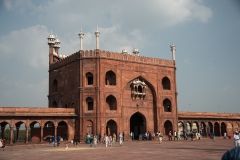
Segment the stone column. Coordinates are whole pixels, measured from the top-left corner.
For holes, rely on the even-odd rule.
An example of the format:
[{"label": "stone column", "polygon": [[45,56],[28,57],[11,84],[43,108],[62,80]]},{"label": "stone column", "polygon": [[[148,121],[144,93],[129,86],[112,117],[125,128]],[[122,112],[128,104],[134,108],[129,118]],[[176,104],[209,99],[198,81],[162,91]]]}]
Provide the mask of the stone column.
[{"label": "stone column", "polygon": [[26,126],[26,134],[25,143],[28,143],[28,126]]},{"label": "stone column", "polygon": [[8,143],[13,144],[13,131],[14,127],[10,127],[10,142]]},{"label": "stone column", "polygon": [[43,132],[44,126],[41,126],[40,141],[42,144],[43,141]]},{"label": "stone column", "polygon": [[57,133],[57,126],[54,126],[55,129],[54,134],[54,145],[55,147]]}]

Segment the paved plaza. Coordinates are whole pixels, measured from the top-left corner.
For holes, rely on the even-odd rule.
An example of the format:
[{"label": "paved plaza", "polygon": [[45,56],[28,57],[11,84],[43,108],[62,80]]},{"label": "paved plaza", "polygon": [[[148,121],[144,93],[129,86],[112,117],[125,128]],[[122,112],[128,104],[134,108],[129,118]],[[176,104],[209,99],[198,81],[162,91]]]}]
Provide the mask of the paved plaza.
[{"label": "paved plaza", "polygon": [[216,141],[214,142],[208,138],[203,139],[199,141],[182,140],[180,141],[169,141],[165,140],[162,144],[159,144],[158,141],[125,141],[123,146],[119,146],[118,141],[114,146],[106,148],[104,144],[100,144],[96,147],[91,147],[87,144],[80,143],[77,149],[71,142],[68,149],[65,149],[65,144],[62,144],[58,147],[52,147],[50,143],[36,144],[22,144],[11,146],[7,146],[7,148],[0,148],[0,160],[13,160],[17,159],[34,160],[45,160],[78,159],[104,159],[108,160],[119,159],[143,159],[180,160],[191,160],[195,159],[202,160],[219,160],[224,153],[229,149],[233,148],[234,144],[232,139],[228,139],[216,138]]}]

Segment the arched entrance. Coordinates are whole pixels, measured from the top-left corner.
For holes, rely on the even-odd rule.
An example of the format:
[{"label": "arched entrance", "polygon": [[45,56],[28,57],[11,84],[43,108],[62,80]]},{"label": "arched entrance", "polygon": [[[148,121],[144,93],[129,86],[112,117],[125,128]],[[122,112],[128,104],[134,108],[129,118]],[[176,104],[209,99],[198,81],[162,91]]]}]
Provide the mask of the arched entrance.
[{"label": "arched entrance", "polygon": [[207,130],[207,134],[209,134],[213,132],[213,124],[210,122],[208,122]]},{"label": "arched entrance", "polygon": [[30,137],[31,135],[31,142],[40,142],[41,140],[41,129],[40,124],[36,121],[35,121],[31,123],[30,126],[30,133],[32,133],[28,136]]},{"label": "arched entrance", "polygon": [[220,128],[219,123],[215,122],[214,124],[214,128],[215,136],[220,136]]},{"label": "arched entrance", "polygon": [[85,124],[86,129],[86,133],[91,135],[92,133],[93,135],[93,125],[92,121],[88,120]]},{"label": "arched entrance", "polygon": [[169,135],[168,134],[171,130],[172,134],[173,132],[172,122],[168,120],[164,123],[165,133],[165,135]]},{"label": "arched entrance", "polygon": [[178,122],[178,132],[181,134],[179,135],[184,135],[184,126],[183,122]]},{"label": "arched entrance", "polygon": [[145,118],[141,113],[137,112],[131,116],[130,121],[130,132],[128,133],[133,132],[134,132],[134,139],[138,139],[139,138],[139,134],[144,134],[146,131],[146,120]]},{"label": "arched entrance", "polygon": [[115,133],[117,135],[118,135],[117,130],[117,125],[115,121],[114,120],[110,120],[107,122],[106,129],[106,134],[109,135],[113,135]]},{"label": "arched entrance", "polygon": [[202,136],[207,136],[206,129],[206,124],[203,122],[201,122],[201,128]]},{"label": "arched entrance", "polygon": [[68,140],[68,127],[66,123],[67,122],[62,121],[58,123],[57,132],[57,136],[61,136],[60,137],[64,139],[62,140]]},{"label": "arched entrance", "polygon": [[226,129],[226,125],[223,121],[221,124],[221,136],[224,136],[224,133],[227,133]]}]

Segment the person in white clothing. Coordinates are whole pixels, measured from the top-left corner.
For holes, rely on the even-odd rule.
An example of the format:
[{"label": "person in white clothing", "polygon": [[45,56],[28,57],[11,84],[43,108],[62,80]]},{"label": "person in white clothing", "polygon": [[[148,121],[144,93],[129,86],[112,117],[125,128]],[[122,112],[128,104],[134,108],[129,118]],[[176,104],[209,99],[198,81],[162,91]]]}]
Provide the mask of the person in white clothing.
[{"label": "person in white clothing", "polygon": [[235,131],[234,136],[234,141],[235,147],[239,147],[239,135],[238,131]]},{"label": "person in white clothing", "polygon": [[159,142],[161,145],[163,136],[160,131],[158,133]]},{"label": "person in white clothing", "polygon": [[106,134],[105,139],[106,148],[107,146],[108,148],[109,138]]},{"label": "person in white clothing", "polygon": [[119,141],[121,147],[123,144],[123,134],[121,132],[119,136]]}]

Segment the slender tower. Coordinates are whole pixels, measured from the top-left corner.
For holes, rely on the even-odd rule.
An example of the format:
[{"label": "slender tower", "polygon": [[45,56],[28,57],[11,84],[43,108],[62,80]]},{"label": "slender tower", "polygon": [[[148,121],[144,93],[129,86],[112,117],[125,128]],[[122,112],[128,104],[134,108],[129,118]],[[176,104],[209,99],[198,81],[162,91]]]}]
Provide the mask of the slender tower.
[{"label": "slender tower", "polygon": [[[80,51],[83,50],[83,44],[82,46],[83,39],[84,33],[83,35],[82,29],[81,27],[81,30],[79,34],[78,33],[80,40]],[[96,34],[96,33],[95,32],[95,34]]]},{"label": "slender tower", "polygon": [[139,52],[137,48],[136,49],[136,45],[134,50],[133,51],[134,56],[135,55],[139,55]]},{"label": "slender tower", "polygon": [[96,49],[99,49],[99,38],[100,32],[98,30],[98,26],[97,29],[95,33],[96,37]]},{"label": "slender tower", "polygon": [[56,53],[59,54],[59,52],[60,44],[61,44],[58,38],[57,39],[57,35],[56,35],[54,47]]},{"label": "slender tower", "polygon": [[175,60],[175,55],[176,47],[173,42],[171,46],[170,44],[170,46],[172,53],[172,60],[176,61]]},{"label": "slender tower", "polygon": [[51,33],[47,39],[48,39],[49,51],[49,65],[53,63],[53,50],[55,42],[55,36],[52,34],[52,30]]}]

